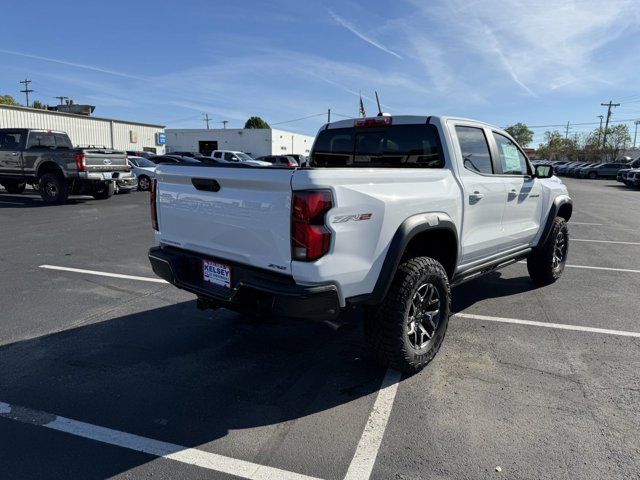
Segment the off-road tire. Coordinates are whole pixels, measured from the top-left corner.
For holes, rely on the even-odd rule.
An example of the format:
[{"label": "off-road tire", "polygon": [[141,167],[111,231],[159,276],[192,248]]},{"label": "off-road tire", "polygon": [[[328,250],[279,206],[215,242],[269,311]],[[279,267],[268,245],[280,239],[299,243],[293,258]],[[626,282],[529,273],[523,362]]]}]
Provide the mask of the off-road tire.
[{"label": "off-road tire", "polygon": [[22,182],[8,181],[2,183],[2,186],[6,189],[8,193],[13,194],[20,194],[24,192],[26,187],[26,183]]},{"label": "off-road tire", "polygon": [[147,191],[150,190],[151,182],[150,178],[146,175],[142,175],[138,177],[138,189],[143,191]]},{"label": "off-road tire", "polygon": [[[439,349],[445,336],[450,313],[451,292],[447,275],[440,262],[428,257],[414,257],[403,262],[398,268],[388,292],[381,305],[365,309],[365,335],[370,350],[375,360],[379,363],[405,373],[414,373],[419,371],[431,361]],[[437,289],[439,297],[439,319],[431,338],[426,345],[418,349],[411,342],[410,335],[409,314],[414,297],[419,288],[427,282]]]},{"label": "off-road tire", "polygon": [[98,186],[96,186],[94,190],[92,195],[95,199],[100,200],[108,199],[114,195],[115,189],[115,182],[107,181]]},{"label": "off-road tire", "polygon": [[65,179],[61,175],[54,173],[47,173],[40,177],[38,191],[40,194],[43,201],[50,204],[62,204],[68,199],[69,193],[69,186]]},{"label": "off-road tire", "polygon": [[[553,283],[559,279],[564,269],[568,255],[569,245],[569,235],[567,223],[565,219],[561,217],[555,217],[551,230],[544,244],[536,248],[527,259],[527,268],[530,276],[533,281],[540,286],[549,285]],[[562,237],[565,245],[562,260],[554,267],[554,256],[557,252],[556,249],[560,247],[559,242]]]}]

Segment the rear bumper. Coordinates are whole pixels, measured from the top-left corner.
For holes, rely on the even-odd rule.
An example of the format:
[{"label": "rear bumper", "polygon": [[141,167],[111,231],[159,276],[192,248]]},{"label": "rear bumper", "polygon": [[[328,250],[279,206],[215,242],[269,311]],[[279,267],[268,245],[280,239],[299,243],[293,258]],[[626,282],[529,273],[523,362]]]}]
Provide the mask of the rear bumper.
[{"label": "rear bumper", "polygon": [[[336,319],[340,311],[339,297],[336,286],[331,284],[309,286],[296,284],[292,277],[264,270],[233,263],[223,259],[219,260],[196,253],[173,247],[152,247],[149,252],[149,259],[154,272],[160,277],[177,287],[197,295],[201,305],[214,308],[221,307],[248,313],[268,313],[288,317],[322,320]],[[203,280],[201,261],[205,259],[217,261],[228,265],[232,268],[231,288],[213,285]]]}]

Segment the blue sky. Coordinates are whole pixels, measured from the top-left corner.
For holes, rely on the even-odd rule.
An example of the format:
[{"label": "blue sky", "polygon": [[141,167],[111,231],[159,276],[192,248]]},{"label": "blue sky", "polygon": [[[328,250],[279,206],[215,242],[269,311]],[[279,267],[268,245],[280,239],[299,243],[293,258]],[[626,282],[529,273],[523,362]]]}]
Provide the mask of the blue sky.
[{"label": "blue sky", "polygon": [[[510,1],[404,0],[393,2],[367,1],[207,1],[201,0],[165,1],[53,2],[4,0],[2,9],[3,27],[0,32],[0,92],[23,100],[18,81],[26,76],[33,80],[34,98],[53,104],[57,95],[69,96],[79,103],[97,104],[95,115],[164,124],[174,128],[203,128],[202,113],[208,112],[217,128],[226,119],[231,127],[241,127],[248,116],[258,114],[272,124],[322,113],[331,108],[335,115],[357,116],[359,91],[369,114],[375,114],[374,89],[379,91],[385,110],[393,114],[448,114],[477,118],[503,126],[520,121],[533,125],[596,122],[605,109],[599,104],[610,99],[623,104],[614,111],[613,120],[640,118],[640,63],[638,59],[640,16],[637,0],[586,1]],[[308,119],[276,126],[313,135],[327,117],[319,115]],[[584,132],[594,126],[573,126],[570,133]]]}]

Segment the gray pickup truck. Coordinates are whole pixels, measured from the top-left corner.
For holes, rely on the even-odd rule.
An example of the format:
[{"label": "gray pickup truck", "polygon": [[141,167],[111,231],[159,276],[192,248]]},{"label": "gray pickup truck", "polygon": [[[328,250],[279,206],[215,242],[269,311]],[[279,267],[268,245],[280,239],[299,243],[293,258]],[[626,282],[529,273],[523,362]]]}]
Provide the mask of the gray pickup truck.
[{"label": "gray pickup truck", "polygon": [[58,131],[31,129],[5,129],[0,129],[0,184],[10,193],[23,193],[26,184],[34,185],[46,203],[64,203],[70,194],[83,195],[91,195],[97,199],[106,199],[113,195],[115,188],[115,182],[131,175],[125,152],[100,148],[75,148],[66,133]]}]

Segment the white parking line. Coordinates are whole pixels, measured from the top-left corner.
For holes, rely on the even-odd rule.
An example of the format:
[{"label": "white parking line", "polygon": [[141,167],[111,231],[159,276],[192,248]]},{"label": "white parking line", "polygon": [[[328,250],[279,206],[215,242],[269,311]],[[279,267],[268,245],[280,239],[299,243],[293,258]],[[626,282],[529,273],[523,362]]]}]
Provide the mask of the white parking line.
[{"label": "white parking line", "polygon": [[570,241],[573,242],[573,241],[578,242],[583,242],[604,243],[615,244],[634,245],[640,245],[640,242],[635,242],[617,241],[599,240],[585,239],[581,239],[571,238]]},{"label": "white parking line", "polygon": [[369,479],[372,473],[375,462],[392,409],[398,386],[401,377],[400,373],[394,370],[388,369],[382,382],[381,387],[354,455],[344,479],[347,480],[364,480]]},{"label": "white parking line", "polygon": [[[607,271],[614,271],[632,273],[640,273],[640,270],[618,268],[608,267],[586,266],[582,265],[572,265],[568,264],[564,267],[583,269],[589,269]],[[520,261],[516,263],[526,264],[526,261]]]},{"label": "white parking line", "polygon": [[288,480],[319,480],[318,478],[254,463],[179,445],[161,441],[91,424],[45,412],[0,402],[0,417],[9,419],[58,431],[104,443],[160,457],[251,480],[283,479]]},{"label": "white parking line", "polygon": [[169,283],[161,278],[137,276],[113,273],[98,271],[82,269],[67,267],[48,265],[40,265],[39,268],[47,269],[52,270],[64,271],[100,276],[126,279],[156,283]]},{"label": "white parking line", "polygon": [[456,313],[452,317],[478,320],[505,323],[534,326],[549,328],[596,333],[611,335],[640,338],[640,332],[635,332],[615,330],[591,327],[575,325],[554,323],[543,322],[500,317],[461,313]]}]

